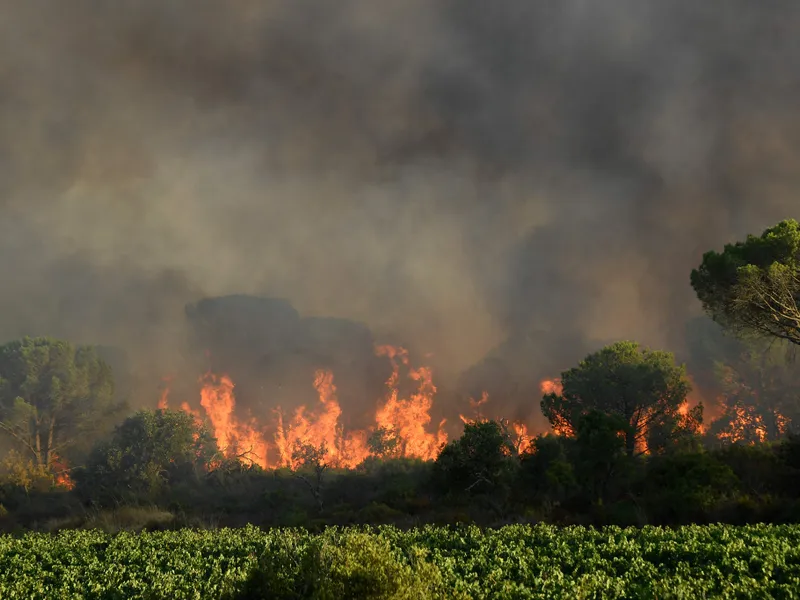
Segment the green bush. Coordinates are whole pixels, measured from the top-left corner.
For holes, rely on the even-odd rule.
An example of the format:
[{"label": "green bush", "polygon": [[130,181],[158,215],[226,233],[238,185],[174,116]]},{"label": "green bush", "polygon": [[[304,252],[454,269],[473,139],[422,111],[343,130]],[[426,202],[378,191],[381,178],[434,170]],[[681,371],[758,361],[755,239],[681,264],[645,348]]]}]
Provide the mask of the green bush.
[{"label": "green bush", "polygon": [[72,531],[55,534],[28,534],[20,537],[0,536],[0,597],[12,599],[91,598],[96,600],[221,598],[226,600],[367,599],[470,599],[479,600],[617,598],[797,598],[800,587],[800,525],[709,526],[621,528],[601,528],[512,525],[498,529],[426,527],[404,531],[389,526],[373,529],[331,528],[316,536],[304,530],[223,529],[214,531],[188,530],[109,534],[98,531]]}]

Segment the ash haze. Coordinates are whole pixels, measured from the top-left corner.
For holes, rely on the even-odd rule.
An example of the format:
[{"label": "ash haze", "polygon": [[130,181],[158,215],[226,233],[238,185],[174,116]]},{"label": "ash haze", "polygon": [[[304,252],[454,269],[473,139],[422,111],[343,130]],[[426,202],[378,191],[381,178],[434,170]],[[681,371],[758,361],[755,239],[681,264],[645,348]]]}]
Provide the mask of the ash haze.
[{"label": "ash haze", "polygon": [[521,416],[539,412],[533,381],[555,374],[603,343],[625,337],[682,353],[685,322],[700,311],[687,280],[703,251],[800,213],[800,118],[800,4],[789,0],[774,3],[616,0],[500,1],[456,0],[340,1],[85,0],[5,2],[0,11],[0,338],[42,333],[123,348],[139,372],[167,374],[194,360],[184,307],[205,297],[244,294],[286,299],[303,317],[338,317],[366,324],[376,339],[393,335],[430,359],[443,386],[466,394],[483,387]]}]

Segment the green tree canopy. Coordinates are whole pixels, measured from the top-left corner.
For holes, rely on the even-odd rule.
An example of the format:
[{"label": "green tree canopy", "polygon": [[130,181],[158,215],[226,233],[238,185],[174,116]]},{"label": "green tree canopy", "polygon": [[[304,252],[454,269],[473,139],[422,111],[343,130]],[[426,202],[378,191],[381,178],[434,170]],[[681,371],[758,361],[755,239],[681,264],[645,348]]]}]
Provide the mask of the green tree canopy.
[{"label": "green tree canopy", "polygon": [[473,492],[489,492],[502,495],[507,493],[519,462],[516,455],[513,442],[506,428],[498,421],[478,421],[466,424],[461,438],[451,441],[443,448],[434,465],[434,476],[443,488],[456,493]]},{"label": "green tree canopy", "polygon": [[215,460],[220,458],[216,442],[207,427],[197,422],[194,416],[183,411],[158,410],[154,411],[142,410],[128,418],[116,428],[110,439],[95,446],[85,468],[75,473],[79,494],[97,500],[101,503],[109,499],[121,499],[128,497],[154,500],[163,488],[178,481],[197,476],[208,471]]},{"label": "green tree canopy", "polygon": [[623,341],[608,346],[586,357],[580,364],[561,374],[562,392],[545,394],[541,403],[542,411],[554,427],[567,428],[575,433],[580,418],[593,411],[620,416],[629,426],[624,433],[626,453],[633,455],[640,442],[646,441],[648,434],[657,430],[661,431],[678,421],[679,409],[691,388],[683,365],[676,365],[672,353],[643,349],[635,342]]},{"label": "green tree canopy", "polygon": [[596,410],[591,410],[578,418],[576,425],[576,473],[581,484],[588,493],[591,501],[605,501],[610,483],[619,473],[625,461],[630,459],[626,452],[626,435],[630,428],[626,419],[617,413],[607,413]]},{"label": "green tree canopy", "polygon": [[0,346],[0,430],[13,439],[38,465],[49,468],[58,457],[83,442],[88,431],[95,432],[102,423],[116,413],[120,406],[115,400],[113,379],[110,367],[97,357],[94,348],[86,346],[75,347],[69,342],[47,338],[25,338]]},{"label": "green tree canopy", "polygon": [[800,224],[795,220],[785,220],[765,231],[760,237],[749,235],[745,241],[726,245],[721,253],[710,251],[704,254],[701,265],[691,273],[691,284],[707,314],[722,325],[740,333],[748,333],[783,339],[800,346]]}]

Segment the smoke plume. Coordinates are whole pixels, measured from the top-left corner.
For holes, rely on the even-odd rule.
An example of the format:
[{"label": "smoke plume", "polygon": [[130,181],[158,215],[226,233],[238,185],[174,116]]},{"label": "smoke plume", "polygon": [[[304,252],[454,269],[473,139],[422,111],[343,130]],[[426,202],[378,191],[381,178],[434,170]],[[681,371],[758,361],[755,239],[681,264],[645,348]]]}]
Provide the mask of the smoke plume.
[{"label": "smoke plume", "polygon": [[687,276],[704,251],[798,213],[800,59],[800,6],[795,2],[640,2],[424,0],[387,1],[141,0],[32,0],[0,4],[0,338],[45,333],[123,348],[141,375],[177,371],[203,355],[183,308],[207,297],[242,294],[285,299],[300,317],[348,318],[362,340],[395,335],[431,361],[443,386],[462,396],[481,388],[506,395],[495,402],[523,415],[538,411],[532,381],[568,367],[586,351],[622,337],[683,353],[685,322],[699,312]]}]

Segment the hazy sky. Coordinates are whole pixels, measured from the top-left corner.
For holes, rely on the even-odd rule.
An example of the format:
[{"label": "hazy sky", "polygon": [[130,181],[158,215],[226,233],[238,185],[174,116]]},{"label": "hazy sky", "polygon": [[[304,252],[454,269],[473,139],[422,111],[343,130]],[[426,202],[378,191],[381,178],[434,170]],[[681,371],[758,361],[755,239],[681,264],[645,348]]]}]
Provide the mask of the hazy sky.
[{"label": "hazy sky", "polygon": [[528,334],[534,356],[628,338],[681,352],[685,320],[700,311],[687,280],[704,251],[799,213],[800,4],[795,1],[760,3],[737,0],[714,2],[416,0],[263,1],[157,0],[0,1],[0,338],[38,332],[124,346],[141,365],[171,361],[185,334],[184,305],[205,296],[244,293],[287,298],[302,315],[335,316],[364,321],[377,336],[393,333],[432,356],[443,378],[455,376],[510,336]]}]

